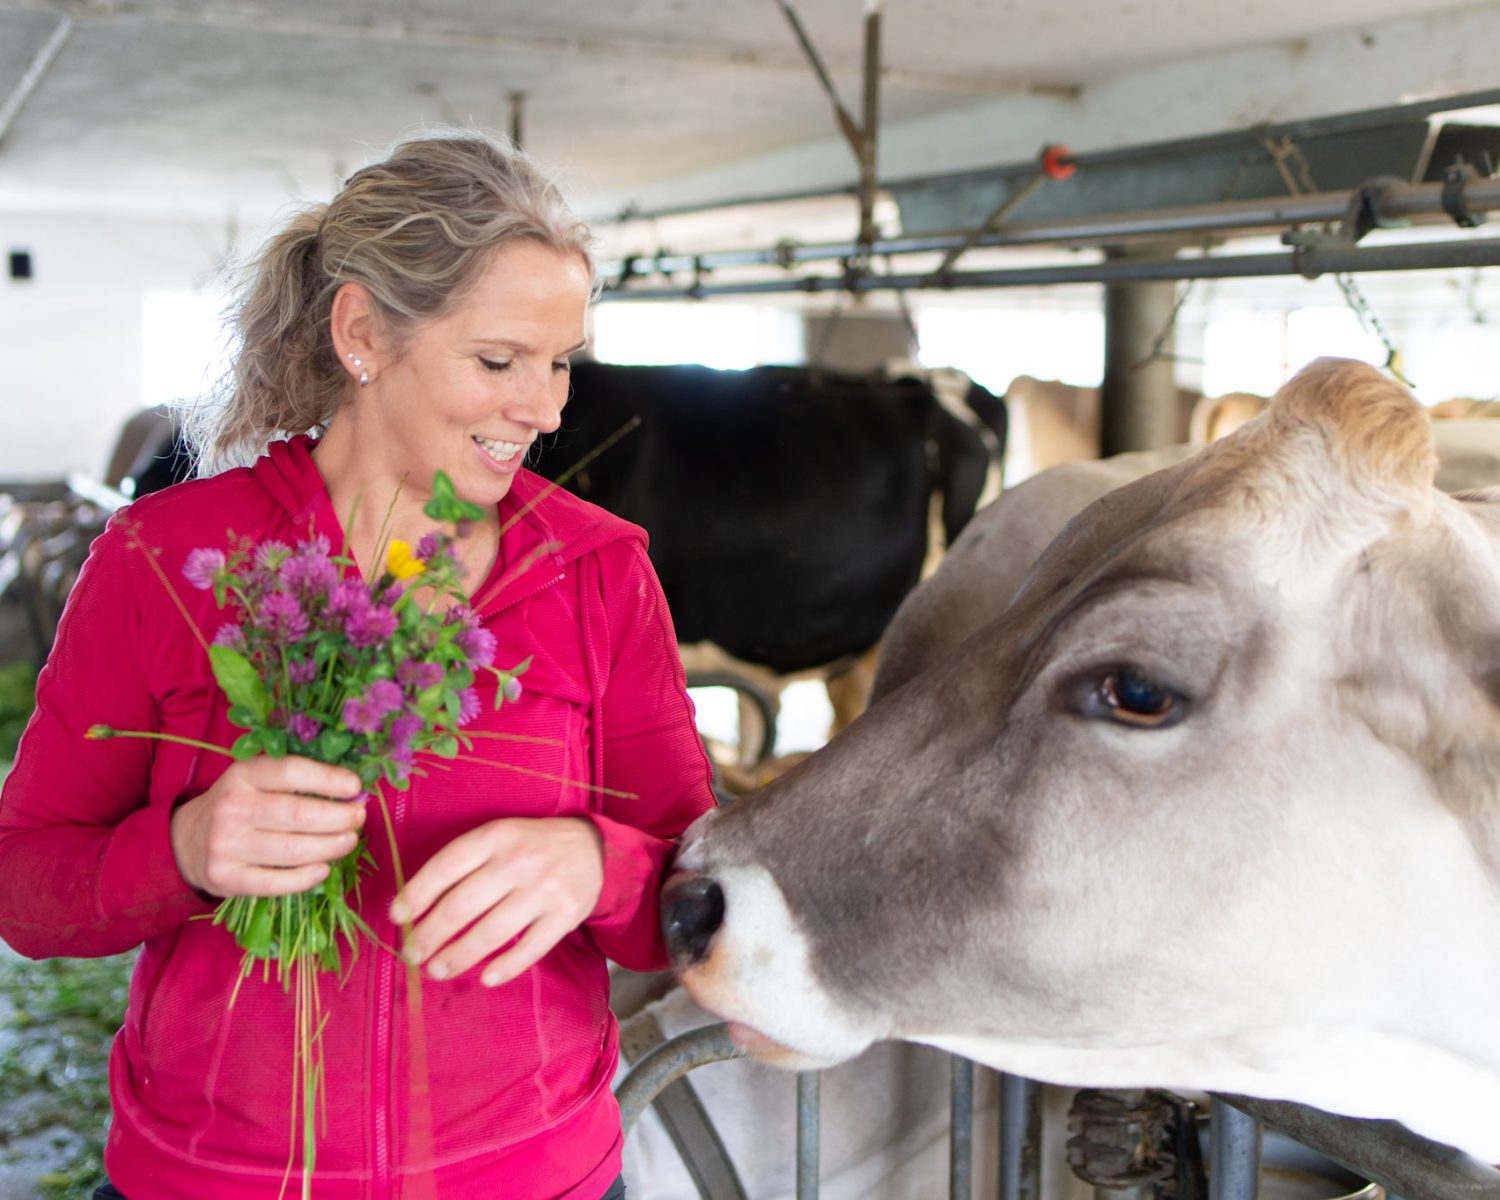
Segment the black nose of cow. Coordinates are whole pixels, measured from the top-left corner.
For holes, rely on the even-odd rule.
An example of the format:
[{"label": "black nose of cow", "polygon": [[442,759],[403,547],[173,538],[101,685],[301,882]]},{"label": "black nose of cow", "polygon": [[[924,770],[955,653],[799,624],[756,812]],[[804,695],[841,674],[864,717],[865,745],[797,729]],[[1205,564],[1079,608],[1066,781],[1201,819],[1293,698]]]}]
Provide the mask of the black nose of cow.
[{"label": "black nose of cow", "polygon": [[710,877],[685,873],[668,881],[662,896],[662,919],[666,943],[674,963],[702,961],[707,955],[712,938],[722,924],[725,904],[721,888]]}]

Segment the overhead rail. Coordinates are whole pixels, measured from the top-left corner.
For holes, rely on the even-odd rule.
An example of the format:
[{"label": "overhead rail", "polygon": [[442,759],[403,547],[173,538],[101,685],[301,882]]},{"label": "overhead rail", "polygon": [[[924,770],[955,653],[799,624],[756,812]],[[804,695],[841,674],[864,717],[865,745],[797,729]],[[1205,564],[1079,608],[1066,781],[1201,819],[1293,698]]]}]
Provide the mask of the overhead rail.
[{"label": "overhead rail", "polygon": [[[870,253],[879,256],[944,253],[960,248],[1029,247],[1114,242],[1143,237],[1195,237],[1259,231],[1274,227],[1324,223],[1345,218],[1357,204],[1374,215],[1376,225],[1389,227],[1413,219],[1443,216],[1453,201],[1453,188],[1449,183],[1409,184],[1381,179],[1354,193],[1334,192],[1154,209],[1066,219],[1015,222],[977,236],[961,234],[882,239],[871,244]],[[754,266],[790,267],[802,263],[844,260],[860,251],[856,241],[804,245],[784,243],[776,247],[630,257],[600,264],[611,286],[652,274],[664,276]],[[1484,213],[1500,208],[1500,177],[1462,180],[1457,192],[1462,205],[1469,213]]]},{"label": "overhead rail", "polygon": [[[1439,114],[1500,104],[1500,88],[1458,94],[1423,101],[1279,123],[1250,126],[1244,129],[1080,153],[1070,153],[1058,163],[1081,168],[1158,160],[1211,151],[1255,148],[1267,142],[1289,137],[1298,140],[1334,133],[1361,132],[1404,120],[1419,120]],[[727,208],[755,207],[841,197],[858,197],[858,182],[724,198],[680,205],[643,208],[632,205],[615,212],[589,214],[592,222],[641,220],[647,221],[700,214]],[[1029,176],[1035,169],[1034,161],[1023,160],[1001,165],[887,179],[881,187],[893,189],[986,182]]]}]

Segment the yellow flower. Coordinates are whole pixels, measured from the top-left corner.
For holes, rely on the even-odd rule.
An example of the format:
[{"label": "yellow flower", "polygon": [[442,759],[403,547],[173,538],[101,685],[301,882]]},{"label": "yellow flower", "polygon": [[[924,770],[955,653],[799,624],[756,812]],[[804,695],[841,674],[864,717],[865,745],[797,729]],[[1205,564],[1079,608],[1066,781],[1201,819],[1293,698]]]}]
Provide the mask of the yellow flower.
[{"label": "yellow flower", "polygon": [[410,544],[400,539],[392,539],[386,558],[386,570],[398,580],[405,580],[421,574],[426,570],[426,563],[412,554]]}]

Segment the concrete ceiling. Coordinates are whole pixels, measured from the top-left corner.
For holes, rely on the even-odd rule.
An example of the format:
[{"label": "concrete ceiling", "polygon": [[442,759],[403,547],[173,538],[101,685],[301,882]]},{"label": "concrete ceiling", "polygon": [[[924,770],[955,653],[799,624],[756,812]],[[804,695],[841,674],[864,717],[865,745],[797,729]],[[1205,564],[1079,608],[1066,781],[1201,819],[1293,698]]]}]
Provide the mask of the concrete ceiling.
[{"label": "concrete ceiling", "polygon": [[[0,0],[0,105],[26,97],[7,128],[0,114],[0,205],[7,207],[141,210],[204,214],[235,206],[268,211],[291,196],[320,196],[373,152],[414,127],[459,121],[507,129],[512,92],[524,93],[523,126],[527,148],[560,168],[574,196],[661,193],[670,181],[830,138],[832,113],[775,0],[252,0]],[[887,0],[883,6],[883,129],[1018,96],[1076,96],[1104,79],[1234,48],[1296,43],[1325,31],[1462,7],[1449,0],[1144,0]],[[794,0],[794,6],[850,109],[859,112],[862,11],[868,0]],[[23,80],[50,40],[67,37],[29,95]]]}]

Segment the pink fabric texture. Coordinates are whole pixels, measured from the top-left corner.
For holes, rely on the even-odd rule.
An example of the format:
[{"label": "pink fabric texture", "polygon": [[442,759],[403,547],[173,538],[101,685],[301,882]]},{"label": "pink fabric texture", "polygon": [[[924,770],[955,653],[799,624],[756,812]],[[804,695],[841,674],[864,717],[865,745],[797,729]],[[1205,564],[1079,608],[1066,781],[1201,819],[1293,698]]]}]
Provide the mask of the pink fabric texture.
[{"label": "pink fabric texture", "polygon": [[[342,983],[324,979],[327,1132],[320,1137],[314,1193],[321,1200],[383,1200],[435,1192],[443,1198],[598,1198],[619,1171],[619,1121],[609,1084],[617,1059],[617,1032],[607,1004],[606,958],[641,971],[665,966],[656,901],[675,837],[712,803],[710,769],[697,736],[668,613],[638,529],[522,471],[501,507],[502,522],[537,501],[504,535],[495,572],[472,595],[504,667],[533,654],[520,702],[493,709],[493,677],[479,679],[484,710],[471,729],[541,739],[479,738],[474,755],[492,762],[432,771],[389,799],[403,869],[409,875],[452,838],[497,816],[581,816],[595,823],[604,843],[605,887],[591,916],[530,971],[498,989],[480,986],[477,968],[446,982],[422,981],[421,1004],[429,1064],[431,1161],[414,1160],[410,1013],[405,966],[365,945]],[[274,981],[247,978],[230,1008],[241,955],[226,932],[202,918],[212,907],[181,879],[169,843],[173,806],[208,789],[230,760],[177,744],[136,740],[84,741],[90,724],[163,731],[227,746],[236,734],[201,647],[152,567],[160,567],[206,639],[226,620],[210,596],[180,579],[191,549],[226,546],[228,533],[292,541],[318,533],[340,546],[343,534],[304,437],[275,445],[254,466],[150,495],[121,512],[98,540],[71,596],[38,688],[38,704],[0,798],[0,935],[23,955],[100,956],[143,945],[110,1067],[114,1116],[105,1163],[117,1187],[133,1200],[262,1200],[279,1194],[291,1147],[292,1001]],[[373,802],[366,825],[377,866],[361,885],[361,914],[387,945],[399,938],[387,916],[395,875],[381,815]],[[629,800],[543,775],[631,794]]]}]

